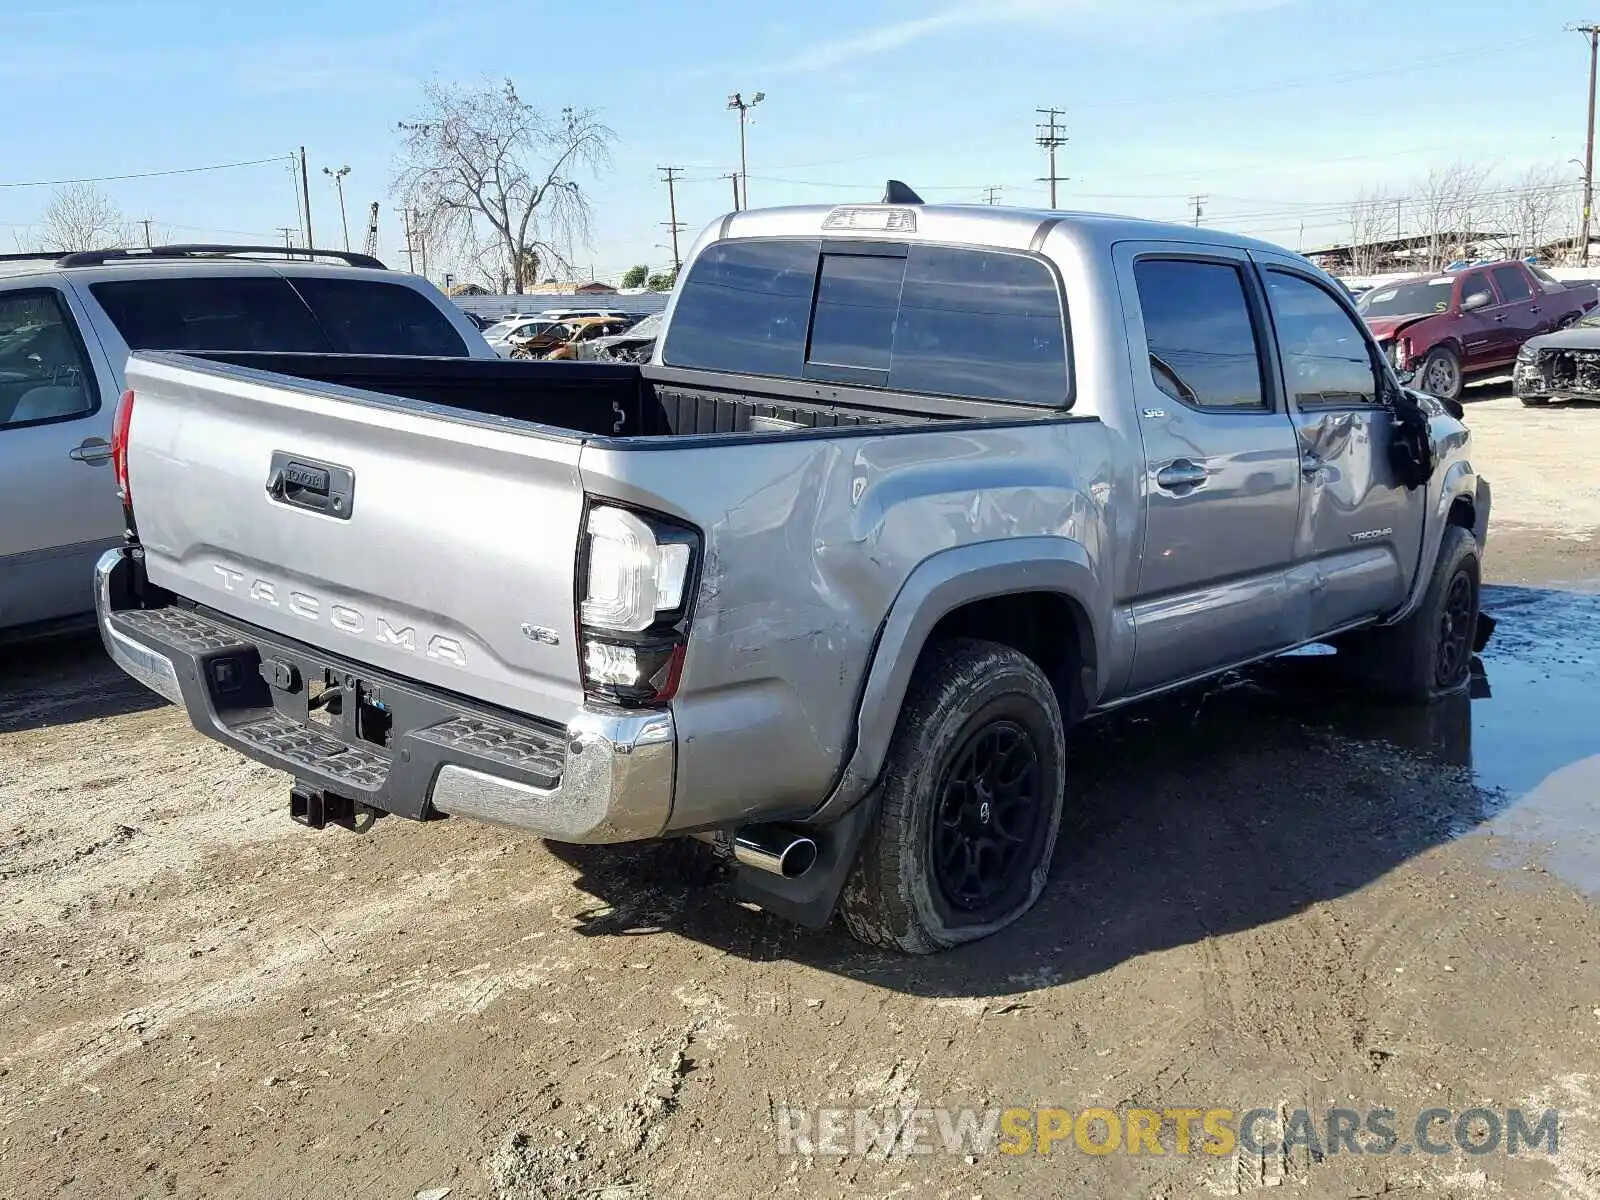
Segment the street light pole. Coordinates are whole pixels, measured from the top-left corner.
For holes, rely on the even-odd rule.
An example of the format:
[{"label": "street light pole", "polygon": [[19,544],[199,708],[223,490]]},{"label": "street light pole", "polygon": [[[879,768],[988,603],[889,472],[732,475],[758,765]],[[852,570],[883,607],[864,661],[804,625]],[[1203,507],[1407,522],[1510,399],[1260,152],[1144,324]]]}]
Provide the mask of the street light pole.
[{"label": "street light pole", "polygon": [[350,168],[346,165],[336,170],[327,167],[323,168],[324,174],[329,175],[334,181],[339,198],[344,246],[345,251],[350,250],[347,215],[342,188],[342,179],[350,173]]},{"label": "street light pole", "polygon": [[765,99],[765,93],[757,91],[748,102],[744,100],[741,93],[734,93],[729,98],[727,107],[731,110],[737,110],[739,114],[740,148],[740,173],[742,200],[736,204],[736,208],[749,208],[748,185],[746,124],[748,112]]}]

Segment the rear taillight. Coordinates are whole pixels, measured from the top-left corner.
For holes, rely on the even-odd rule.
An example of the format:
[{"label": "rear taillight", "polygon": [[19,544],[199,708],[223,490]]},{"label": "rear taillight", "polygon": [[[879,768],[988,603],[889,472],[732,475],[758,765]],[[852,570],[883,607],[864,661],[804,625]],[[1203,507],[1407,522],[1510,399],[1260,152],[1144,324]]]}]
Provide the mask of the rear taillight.
[{"label": "rear taillight", "polygon": [[584,688],[589,696],[624,705],[658,704],[670,699],[677,690],[684,661],[701,544],[700,532],[655,514],[608,504],[593,504],[587,509],[580,545],[577,579],[577,603]]},{"label": "rear taillight", "polygon": [[115,482],[125,510],[131,507],[131,494],[128,471],[128,440],[134,404],[134,393],[131,389],[124,392],[120,398],[115,411],[111,444],[112,459]]}]

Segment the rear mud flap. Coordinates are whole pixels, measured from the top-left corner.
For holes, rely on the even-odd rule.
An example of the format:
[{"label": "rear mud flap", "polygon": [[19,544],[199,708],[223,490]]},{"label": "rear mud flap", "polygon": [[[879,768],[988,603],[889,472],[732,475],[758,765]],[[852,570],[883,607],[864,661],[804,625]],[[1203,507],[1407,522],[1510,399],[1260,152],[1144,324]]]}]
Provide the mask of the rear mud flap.
[{"label": "rear mud flap", "polygon": [[1497,626],[1497,620],[1489,614],[1480,611],[1477,618],[1474,643],[1474,653],[1480,653],[1485,649]]},{"label": "rear mud flap", "polygon": [[852,869],[863,838],[877,816],[881,793],[876,789],[831,825],[801,829],[815,839],[819,853],[814,866],[796,878],[787,878],[739,865],[735,879],[735,891],[739,898],[756,904],[770,913],[809,928],[821,928],[828,923]]}]

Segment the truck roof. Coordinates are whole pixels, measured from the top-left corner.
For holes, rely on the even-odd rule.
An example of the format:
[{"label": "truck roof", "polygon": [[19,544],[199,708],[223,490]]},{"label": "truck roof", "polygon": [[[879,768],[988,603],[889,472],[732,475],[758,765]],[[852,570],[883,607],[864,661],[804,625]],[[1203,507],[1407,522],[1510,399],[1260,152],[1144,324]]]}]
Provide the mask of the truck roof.
[{"label": "truck roof", "polygon": [[726,215],[708,231],[721,238],[817,236],[936,241],[1031,249],[1052,229],[1066,229],[1098,244],[1134,239],[1179,242],[1284,252],[1281,246],[1215,229],[1092,212],[1020,208],[992,205],[902,204],[867,203],[844,205],[809,205],[747,210]]}]

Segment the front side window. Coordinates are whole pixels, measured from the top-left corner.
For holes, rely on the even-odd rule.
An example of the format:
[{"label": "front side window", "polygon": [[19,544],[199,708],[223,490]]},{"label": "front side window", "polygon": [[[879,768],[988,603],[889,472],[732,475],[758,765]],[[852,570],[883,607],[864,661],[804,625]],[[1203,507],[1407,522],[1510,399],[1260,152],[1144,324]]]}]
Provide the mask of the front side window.
[{"label": "front side window", "polygon": [[1491,306],[1497,303],[1488,274],[1480,271],[1469,274],[1463,278],[1461,286],[1461,304],[1463,312]]},{"label": "front side window", "polygon": [[75,324],[59,293],[49,288],[0,293],[0,429],[86,416],[98,408],[97,392]]},{"label": "front side window", "polygon": [[1240,270],[1231,264],[1190,260],[1141,259],[1135,263],[1134,274],[1144,322],[1150,372],[1155,385],[1171,398],[1196,407],[1243,412],[1260,412],[1268,409],[1260,352]]},{"label": "front side window", "polygon": [[1364,331],[1328,292],[1304,277],[1271,269],[1266,272],[1267,291],[1289,391],[1300,408],[1373,404],[1379,402],[1378,378]]}]

